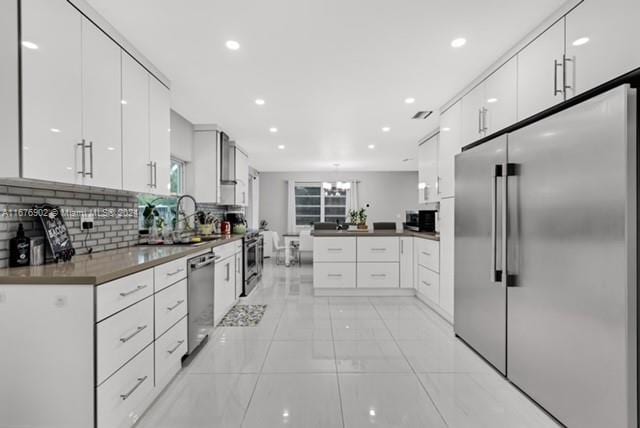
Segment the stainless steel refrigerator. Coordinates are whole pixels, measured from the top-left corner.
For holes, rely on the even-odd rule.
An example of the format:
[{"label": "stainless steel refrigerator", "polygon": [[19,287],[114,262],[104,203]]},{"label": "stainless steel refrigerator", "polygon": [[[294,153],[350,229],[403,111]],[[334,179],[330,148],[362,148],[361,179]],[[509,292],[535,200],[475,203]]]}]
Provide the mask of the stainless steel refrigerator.
[{"label": "stainless steel refrigerator", "polygon": [[637,427],[636,212],[637,176],[636,172],[637,114],[636,90],[623,85],[522,128],[465,151],[456,157],[455,270],[455,333],[560,422],[570,427]]}]

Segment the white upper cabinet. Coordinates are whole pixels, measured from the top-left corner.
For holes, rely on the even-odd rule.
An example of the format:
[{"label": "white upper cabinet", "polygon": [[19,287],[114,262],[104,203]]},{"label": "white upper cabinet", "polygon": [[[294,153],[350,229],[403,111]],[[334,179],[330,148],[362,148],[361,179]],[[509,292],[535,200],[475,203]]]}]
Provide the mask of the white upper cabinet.
[{"label": "white upper cabinet", "polygon": [[145,69],[126,53],[122,51],[122,117],[123,189],[143,193],[151,193],[153,189],[154,170],[149,154],[149,76]]},{"label": "white upper cabinet", "polygon": [[439,191],[442,198],[450,197],[454,196],[454,156],[461,151],[462,137],[462,102],[458,101],[440,116],[440,127],[438,157],[438,161]]},{"label": "white upper cabinet", "polygon": [[80,174],[84,184],[115,189],[122,189],[122,149],[120,93],[121,87],[121,57],[120,48],[107,37],[103,32],[87,19],[83,17],[82,22],[82,126],[83,130],[85,162],[84,174]]},{"label": "white upper cabinet", "polygon": [[439,201],[438,184],[438,146],[439,134],[436,134],[421,144],[418,149],[418,155],[419,195],[419,203],[427,203]]},{"label": "white upper cabinet", "polygon": [[640,15],[640,0],[589,0],[583,2],[566,16],[566,55],[571,61],[568,67],[568,85],[572,87],[567,92],[567,98],[584,92],[636,68],[640,67],[640,51],[633,42],[637,39],[637,26]]},{"label": "white upper cabinet", "polygon": [[149,160],[153,165],[153,193],[167,196],[170,192],[170,94],[168,89],[151,75],[149,78]]},{"label": "white upper cabinet", "polygon": [[564,101],[564,92],[563,65],[565,38],[564,18],[558,21],[519,53],[517,58],[518,62],[518,93],[518,120],[524,119]]},{"label": "white upper cabinet", "polygon": [[244,152],[237,148],[236,147],[235,156],[235,167],[236,175],[235,196],[235,204],[239,206],[248,206],[248,190],[249,170],[248,157]]},{"label": "white upper cabinet", "polygon": [[483,123],[483,127],[486,135],[491,134],[507,127],[517,121],[517,81],[518,83],[517,59],[514,57],[503,65],[484,81],[485,90]]},{"label": "white upper cabinet", "polygon": [[192,165],[190,169],[191,179],[191,187],[189,191],[198,202],[215,203],[219,202],[220,189],[219,170],[219,166],[220,148],[218,138],[218,132],[214,130],[194,130]]},{"label": "white upper cabinet", "polygon": [[483,124],[485,93],[485,87],[484,82],[477,86],[463,97],[462,102],[462,115],[463,119],[462,124],[462,145],[465,146],[485,136]]},{"label": "white upper cabinet", "polygon": [[22,114],[23,136],[22,153],[24,177],[68,183],[78,183],[81,179],[78,173],[81,169],[79,146],[82,142],[81,118],[82,114],[81,73],[81,14],[64,0],[31,0],[22,2]]}]

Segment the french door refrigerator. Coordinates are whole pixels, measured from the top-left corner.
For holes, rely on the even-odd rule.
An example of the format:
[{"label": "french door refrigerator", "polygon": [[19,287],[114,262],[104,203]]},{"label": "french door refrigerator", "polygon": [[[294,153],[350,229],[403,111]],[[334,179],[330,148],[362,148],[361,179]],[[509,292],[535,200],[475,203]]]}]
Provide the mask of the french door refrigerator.
[{"label": "french door refrigerator", "polygon": [[570,427],[637,427],[636,212],[636,146],[637,138],[635,89],[623,85],[520,129],[465,151],[456,157],[455,270],[455,333],[563,424]]}]

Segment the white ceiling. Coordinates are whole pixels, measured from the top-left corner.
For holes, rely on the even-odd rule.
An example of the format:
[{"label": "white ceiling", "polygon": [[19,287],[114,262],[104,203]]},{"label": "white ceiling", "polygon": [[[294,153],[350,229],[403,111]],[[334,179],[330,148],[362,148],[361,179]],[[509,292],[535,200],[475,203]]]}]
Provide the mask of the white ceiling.
[{"label": "white ceiling", "polygon": [[[340,170],[416,170],[416,142],[437,125],[434,120],[410,120],[418,109],[436,110],[562,4],[564,0],[453,0],[232,0],[88,0],[90,4],[172,81],[172,107],[192,123],[217,123],[249,152],[251,165],[261,171],[291,171],[334,170],[333,163],[340,163]],[[455,37],[464,37],[469,41],[463,48],[455,49],[449,45]],[[239,41],[241,49],[229,51],[224,44],[229,39]],[[413,106],[404,103],[405,97],[415,97]],[[253,102],[262,97],[267,103],[260,107]],[[384,125],[392,128],[387,134],[380,131]],[[275,134],[268,132],[273,125],[280,131]],[[368,144],[376,144],[374,151],[367,148]],[[286,150],[276,149],[282,143]]]}]

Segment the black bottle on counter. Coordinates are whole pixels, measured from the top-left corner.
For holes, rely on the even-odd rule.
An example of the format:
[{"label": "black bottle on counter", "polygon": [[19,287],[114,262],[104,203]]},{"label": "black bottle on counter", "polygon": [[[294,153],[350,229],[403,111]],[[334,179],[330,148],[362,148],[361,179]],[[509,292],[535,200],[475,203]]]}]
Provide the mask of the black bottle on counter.
[{"label": "black bottle on counter", "polygon": [[16,236],[10,240],[10,256],[9,263],[10,267],[28,266],[30,263],[30,250],[31,242],[30,238],[26,237],[24,233],[23,224],[20,222]]}]

